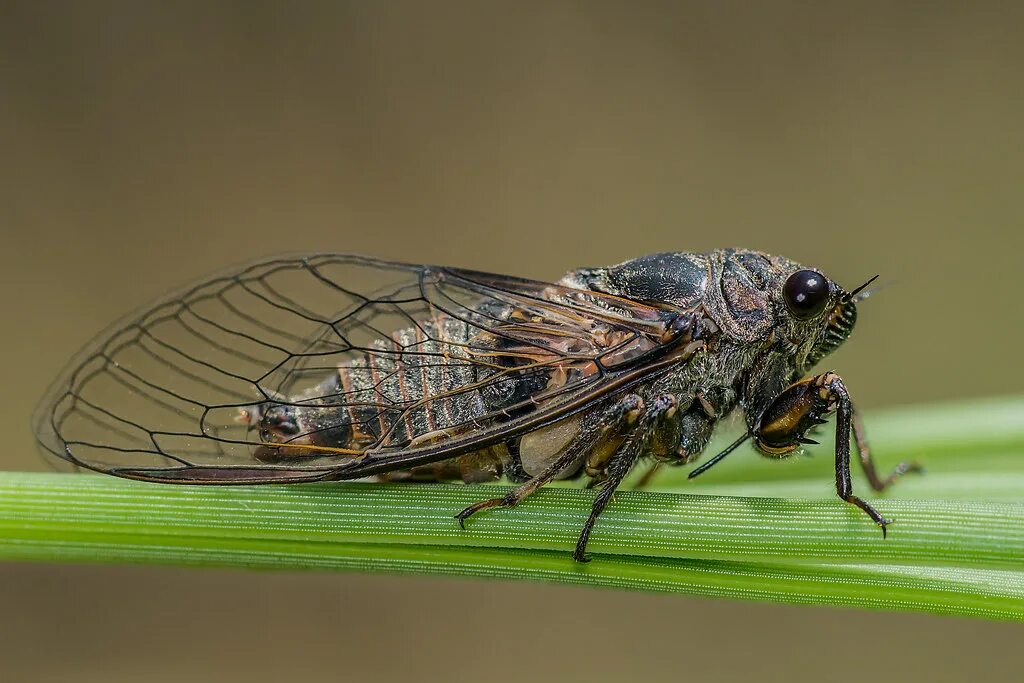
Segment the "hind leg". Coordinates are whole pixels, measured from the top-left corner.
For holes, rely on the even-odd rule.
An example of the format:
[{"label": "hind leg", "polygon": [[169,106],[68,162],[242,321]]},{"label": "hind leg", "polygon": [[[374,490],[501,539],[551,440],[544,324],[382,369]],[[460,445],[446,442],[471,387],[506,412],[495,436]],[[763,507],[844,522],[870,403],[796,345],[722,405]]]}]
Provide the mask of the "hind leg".
[{"label": "hind leg", "polygon": [[455,516],[461,527],[465,529],[465,521],[474,514],[483,510],[496,507],[514,507],[531,494],[560,475],[567,468],[595,450],[601,442],[615,439],[623,429],[627,428],[637,421],[643,408],[643,401],[638,395],[630,394],[619,400],[591,424],[585,424],[581,431],[582,437],[570,445],[547,467],[537,475],[529,479],[502,497],[481,501],[464,509]]}]

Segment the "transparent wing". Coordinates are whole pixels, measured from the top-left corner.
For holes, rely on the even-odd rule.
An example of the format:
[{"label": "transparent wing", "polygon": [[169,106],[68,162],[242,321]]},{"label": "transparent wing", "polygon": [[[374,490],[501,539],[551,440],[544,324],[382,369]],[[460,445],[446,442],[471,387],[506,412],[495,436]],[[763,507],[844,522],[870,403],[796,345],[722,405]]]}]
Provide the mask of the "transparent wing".
[{"label": "transparent wing", "polygon": [[261,261],[214,277],[174,293],[111,326],[80,352],[47,392],[32,421],[43,448],[77,466],[131,478],[196,483],[258,483],[359,477],[436,461],[486,447],[563,418],[669,367],[676,311],[541,282],[459,269],[387,262],[352,255],[316,254]]}]

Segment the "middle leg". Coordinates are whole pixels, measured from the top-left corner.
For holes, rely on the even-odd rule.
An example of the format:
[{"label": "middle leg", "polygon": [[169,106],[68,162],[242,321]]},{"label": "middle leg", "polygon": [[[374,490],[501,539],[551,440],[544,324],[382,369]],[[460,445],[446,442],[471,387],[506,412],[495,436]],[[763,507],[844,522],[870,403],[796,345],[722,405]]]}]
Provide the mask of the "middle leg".
[{"label": "middle leg", "polygon": [[588,562],[586,547],[598,517],[612,499],[616,490],[641,455],[645,453],[652,440],[657,438],[660,432],[675,415],[678,408],[678,400],[672,394],[665,394],[655,399],[633,427],[621,446],[610,458],[601,474],[600,489],[593,504],[591,512],[581,531],[573,556],[578,562]]},{"label": "middle leg", "polygon": [[644,406],[641,398],[634,394],[628,394],[611,406],[590,425],[585,424],[581,432],[581,437],[571,444],[541,472],[512,490],[503,497],[483,500],[462,510],[455,517],[461,527],[465,529],[465,521],[474,514],[483,510],[496,507],[515,507],[527,497],[543,486],[558,477],[563,471],[606,442],[615,442],[623,430],[627,430],[638,421]]}]

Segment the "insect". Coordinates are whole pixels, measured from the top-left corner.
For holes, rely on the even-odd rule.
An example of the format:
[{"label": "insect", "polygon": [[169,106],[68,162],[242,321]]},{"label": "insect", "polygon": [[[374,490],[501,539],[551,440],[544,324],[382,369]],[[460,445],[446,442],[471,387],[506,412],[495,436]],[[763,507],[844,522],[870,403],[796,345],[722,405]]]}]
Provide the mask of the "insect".
[{"label": "insect", "polygon": [[672,465],[692,463],[702,453],[719,421],[736,409],[744,414],[745,434],[690,475],[703,472],[748,438],[767,457],[783,458],[812,441],[807,434],[836,413],[836,486],[839,497],[863,510],[884,532],[889,521],[853,492],[850,473],[851,433],[869,483],[878,492],[918,465],[903,463],[885,478],[877,474],[844,381],[835,372],[807,373],[851,334],[867,284],[847,292],[819,272],[782,257],[729,248],[705,253],[660,253],[605,268],[582,268],[550,283],[457,268],[397,263],[344,254],[311,254],[260,261],[193,284],[114,324],[79,353],[51,387],[32,422],[45,449],[81,468],[154,483],[247,484],[349,480],[374,476],[391,481],[492,481],[504,476],[518,485],[502,498],[485,500],[455,515],[459,523],[489,507],[513,507],[554,479],[585,477],[599,489],[573,555],[583,562],[590,531],[628,472],[641,458]]}]

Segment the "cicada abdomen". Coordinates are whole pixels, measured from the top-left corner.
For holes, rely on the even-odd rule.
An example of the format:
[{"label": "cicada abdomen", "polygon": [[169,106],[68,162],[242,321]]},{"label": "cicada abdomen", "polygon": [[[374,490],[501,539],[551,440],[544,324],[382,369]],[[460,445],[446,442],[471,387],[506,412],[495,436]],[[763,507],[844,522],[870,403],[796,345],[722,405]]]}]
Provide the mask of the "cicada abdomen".
[{"label": "cicada abdomen", "polygon": [[[322,456],[324,450],[359,453],[382,444],[415,446],[441,442],[459,435],[494,408],[513,403],[516,395],[546,381],[546,370],[510,375],[498,382],[486,383],[487,378],[512,368],[509,359],[491,358],[492,367],[478,360],[487,353],[479,329],[467,321],[441,314],[373,341],[369,350],[334,368],[323,382],[295,395],[242,410],[242,415],[259,434],[261,444],[253,454],[261,462],[281,462],[291,459]],[[475,482],[500,478],[508,452],[493,448],[389,474],[389,478],[430,480],[459,479]]]}]

